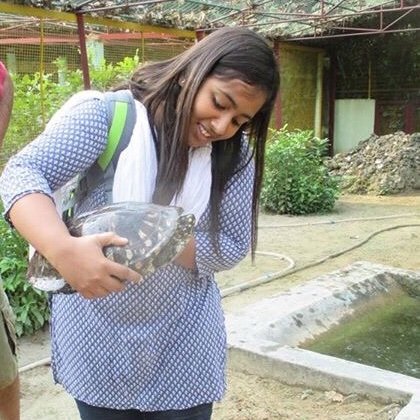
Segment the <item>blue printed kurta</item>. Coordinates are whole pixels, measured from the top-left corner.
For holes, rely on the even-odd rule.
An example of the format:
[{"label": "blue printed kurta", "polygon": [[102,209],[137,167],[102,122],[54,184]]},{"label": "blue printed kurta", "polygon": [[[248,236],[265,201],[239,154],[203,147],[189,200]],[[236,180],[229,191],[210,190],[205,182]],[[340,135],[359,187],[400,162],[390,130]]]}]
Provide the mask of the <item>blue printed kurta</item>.
[{"label": "blue printed kurta", "polygon": [[[191,271],[173,263],[146,277],[142,284],[129,284],[123,292],[112,294],[104,298],[86,300],[78,294],[66,295],[53,295],[51,305],[52,366],[54,377],[72,396],[92,405],[120,409],[132,408],[146,411],[182,409],[218,400],[223,396],[225,385],[224,377],[226,346],[224,320],[220,302],[220,294],[214,278],[214,272],[231,268],[245,256],[249,249],[253,172],[253,165],[249,164],[236,174],[228,185],[221,207],[221,230],[219,236],[220,255],[216,253],[208,231],[209,221],[208,208],[200,220],[195,231],[197,271]],[[35,140],[9,161],[0,179],[0,190],[6,214],[16,200],[30,192],[40,192],[49,195],[79,172],[90,166],[106,147],[108,123],[107,107],[101,99],[91,99],[83,102],[56,120]],[[81,210],[87,210],[105,204],[104,186],[99,186],[87,199]]]}]

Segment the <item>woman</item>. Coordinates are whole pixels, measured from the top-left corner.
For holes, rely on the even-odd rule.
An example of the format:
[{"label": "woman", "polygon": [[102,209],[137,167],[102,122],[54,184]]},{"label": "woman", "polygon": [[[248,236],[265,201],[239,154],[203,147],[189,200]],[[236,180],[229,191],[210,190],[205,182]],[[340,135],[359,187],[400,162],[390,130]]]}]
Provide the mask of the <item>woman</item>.
[{"label": "woman", "polygon": [[[75,398],[82,419],[210,419],[213,401],[221,399],[225,388],[224,374],[226,351],[226,339],[219,292],[214,279],[215,272],[233,267],[256,245],[255,228],[265,142],[269,121],[279,82],[278,71],[272,51],[258,34],[243,28],[225,29],[214,32],[182,54],[169,60],[139,68],[122,88],[129,88],[136,100],[137,120],[130,143],[119,159],[113,186],[113,201],[133,200],[178,205],[195,214],[198,221],[193,238],[176,261],[136,284],[138,275],[125,267],[107,260],[102,253],[103,245],[125,245],[125,239],[109,233],[78,238],[71,237],[56,212],[51,193],[76,174],[92,165],[105,147],[107,135],[107,110],[101,99],[86,100],[54,117],[44,132],[9,162],[0,181],[6,216],[28,241],[50,261],[79,294],[53,296],[51,325],[54,378]],[[77,209],[79,212],[105,204],[103,191],[98,186]],[[247,139],[253,142],[253,161]]]}]

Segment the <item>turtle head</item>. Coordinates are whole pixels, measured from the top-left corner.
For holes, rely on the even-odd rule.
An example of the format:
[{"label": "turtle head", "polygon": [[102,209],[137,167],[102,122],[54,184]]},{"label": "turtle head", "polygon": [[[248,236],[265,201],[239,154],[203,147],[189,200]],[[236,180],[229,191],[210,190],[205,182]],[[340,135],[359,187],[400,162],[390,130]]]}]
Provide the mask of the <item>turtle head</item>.
[{"label": "turtle head", "polygon": [[181,236],[183,233],[187,236],[193,235],[192,234],[196,220],[195,216],[192,214],[184,214],[179,217],[178,222],[178,227],[177,231]]},{"label": "turtle head", "polygon": [[190,239],[193,233],[195,225],[195,216],[192,214],[185,214],[178,217],[177,227],[172,237],[159,253],[153,259],[152,265],[156,268],[163,266],[173,261],[179,253],[183,250]]},{"label": "turtle head", "polygon": [[175,231],[173,236],[169,242],[169,247],[174,249],[173,253],[177,254],[183,249],[190,239],[192,237],[195,225],[196,217],[192,214],[183,214],[178,219],[177,227]]}]

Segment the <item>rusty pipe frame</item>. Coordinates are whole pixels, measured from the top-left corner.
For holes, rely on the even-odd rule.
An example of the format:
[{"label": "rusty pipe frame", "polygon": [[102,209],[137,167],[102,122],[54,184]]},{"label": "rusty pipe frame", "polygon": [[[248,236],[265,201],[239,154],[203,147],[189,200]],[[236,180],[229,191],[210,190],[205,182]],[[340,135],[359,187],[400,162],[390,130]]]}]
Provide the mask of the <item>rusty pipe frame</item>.
[{"label": "rusty pipe frame", "polygon": [[[382,9],[361,12],[357,12],[353,15],[380,15],[380,28],[359,28],[361,33],[357,35],[387,33],[394,32],[401,32],[414,31],[420,29],[420,28],[412,28],[393,30],[389,30],[393,25],[414,11],[420,9],[420,5],[410,6],[405,6],[401,1],[402,7],[398,8]],[[316,19],[309,18],[301,19],[295,18],[297,19],[285,19],[281,20],[277,19],[270,22],[259,23],[246,25],[242,26],[254,28],[271,25],[293,23],[302,23],[302,25],[312,26],[316,30],[320,22]],[[288,40],[305,40],[313,38],[322,39],[325,37],[331,38],[355,35],[355,33],[349,34],[325,35],[317,35],[315,31],[314,34],[309,36],[287,37]],[[383,27],[383,15],[397,12],[406,12],[395,19],[384,28]],[[331,15],[321,23],[325,24],[330,24],[345,17],[354,16],[351,14],[344,15]],[[353,31],[358,28],[343,26],[338,27],[333,27],[330,29],[338,29],[343,31],[348,30]],[[204,30],[211,31],[217,28],[203,28]],[[299,29],[294,32],[297,34],[303,30]],[[297,14],[289,14],[294,16]],[[305,15],[308,16],[315,16],[313,15]]]},{"label": "rusty pipe frame", "polygon": [[83,77],[84,87],[87,91],[91,86],[90,81],[89,68],[87,52],[86,43],[86,37],[84,23],[84,16],[80,13],[76,13],[76,17],[80,48],[81,60],[81,64]]},{"label": "rusty pipe frame", "polygon": [[308,41],[324,39],[339,38],[347,37],[362,36],[376,35],[381,34],[395,33],[412,32],[419,31],[420,28],[406,28],[408,29],[386,30],[378,30],[374,32],[349,33],[343,34],[325,35],[301,37],[291,38],[286,38],[284,39],[291,42],[296,41]]},{"label": "rusty pipe frame", "polygon": [[[241,25],[245,27],[258,28],[264,26],[291,23],[301,23],[301,24],[315,27],[321,21],[325,24],[342,20],[346,18],[353,18],[356,16],[373,15],[377,15],[379,14],[381,22],[383,22],[383,15],[391,13],[400,12],[411,11],[420,9],[420,5],[408,6],[405,5],[403,0],[400,0],[400,7],[383,8],[391,2],[388,1],[376,6],[376,9],[371,8],[366,8],[356,12],[341,14],[330,14],[337,5],[325,13],[322,19],[320,14],[294,13],[285,13],[281,12],[274,14],[255,11],[254,14],[261,16],[271,17],[273,20],[269,22],[258,23],[246,25]],[[210,32],[218,28],[206,27],[202,28],[202,30],[209,31]],[[343,4],[346,0],[342,0],[339,4]],[[346,26],[341,29],[345,30]]]},{"label": "rusty pipe frame", "polygon": [[[331,14],[334,10],[345,5],[346,0],[342,0],[336,5],[329,10],[325,10],[325,0],[321,0],[320,9],[320,13],[316,14],[306,13],[287,13],[280,12],[277,14],[254,10],[253,13],[260,16],[264,16],[274,19],[270,22],[257,23],[241,26],[256,28],[268,25],[275,25],[291,23],[299,23],[310,26],[314,28],[314,32],[312,36],[300,36],[293,38],[288,38],[288,40],[297,40],[320,39],[349,36],[379,34],[385,33],[414,31],[420,28],[410,28],[394,30],[388,30],[396,23],[414,11],[420,9],[420,5],[407,6],[404,2],[404,0],[400,0],[399,7],[395,7],[393,2],[387,1],[375,6],[368,7],[361,10],[349,13],[339,14]],[[353,18],[367,15],[379,15],[380,23],[379,28],[359,28],[360,33],[357,33],[357,28],[347,26],[326,28],[344,31],[353,31],[349,34],[319,35],[315,32],[321,23],[322,26],[348,18]],[[128,1],[119,5],[97,8],[78,10],[76,14],[77,18],[79,37],[81,37],[82,70],[84,70],[84,79],[87,80],[86,84],[89,84],[88,73],[85,77],[84,65],[87,67],[87,57],[83,58],[85,45],[85,40],[82,41],[81,32],[84,37],[84,29],[80,16],[91,12],[104,11],[120,8],[129,8],[173,1],[174,0],[148,0],[132,3]],[[385,14],[394,13],[397,12],[405,12],[395,19],[384,28],[383,18]],[[251,7],[247,7],[240,11],[234,9],[230,13],[211,22],[219,21],[229,17],[249,11]],[[204,32],[210,32],[216,29],[211,27],[204,27],[199,29]],[[256,7],[264,5],[267,2],[263,1],[255,5]],[[196,0],[186,0],[187,2],[196,3],[203,3]],[[392,7],[385,7],[391,3]],[[319,28],[323,32],[324,28]],[[294,33],[302,32],[298,30]]]},{"label": "rusty pipe frame", "polygon": [[[265,25],[282,23],[299,22],[304,22],[320,20],[321,14],[290,13],[286,13],[282,12],[277,13],[273,13],[255,12],[255,14],[262,15],[275,19],[272,22],[262,23],[259,25]],[[355,16],[359,16],[381,14],[389,14],[389,13],[420,9],[420,5],[415,5],[413,6],[407,6],[395,8],[389,8],[373,10],[364,10],[352,13],[340,14],[328,15],[328,18],[324,19],[324,21],[333,20],[341,20],[347,18],[354,18]],[[286,19],[282,17],[287,17],[289,16],[296,19]]]},{"label": "rusty pipe frame", "polygon": [[146,1],[135,2],[137,3],[132,3],[126,2],[125,4],[121,4],[113,6],[108,6],[93,8],[86,8],[80,9],[76,12],[78,13],[88,14],[88,13],[104,11],[119,9],[128,9],[134,7],[140,7],[149,5],[175,1],[173,0],[144,0]]}]

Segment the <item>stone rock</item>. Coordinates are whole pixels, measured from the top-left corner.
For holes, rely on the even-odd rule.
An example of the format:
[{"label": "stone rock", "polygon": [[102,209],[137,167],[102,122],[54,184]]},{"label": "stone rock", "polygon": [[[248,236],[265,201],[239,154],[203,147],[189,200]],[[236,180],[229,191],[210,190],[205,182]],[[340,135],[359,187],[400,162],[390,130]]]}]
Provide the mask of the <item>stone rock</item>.
[{"label": "stone rock", "polygon": [[397,132],[392,134],[381,136],[373,135],[360,143],[350,152],[337,154],[326,162],[328,169],[333,176],[338,176],[341,180],[341,187],[343,192],[358,194],[387,195],[404,192],[420,188],[420,133],[408,134]]}]

